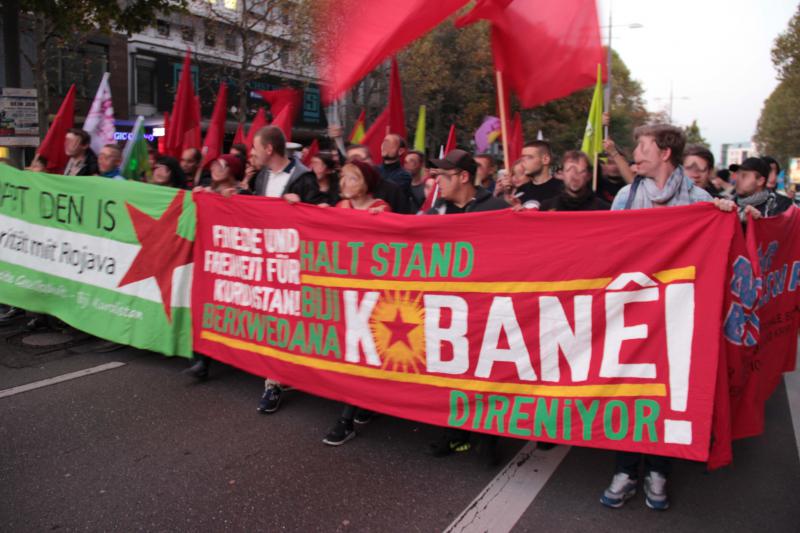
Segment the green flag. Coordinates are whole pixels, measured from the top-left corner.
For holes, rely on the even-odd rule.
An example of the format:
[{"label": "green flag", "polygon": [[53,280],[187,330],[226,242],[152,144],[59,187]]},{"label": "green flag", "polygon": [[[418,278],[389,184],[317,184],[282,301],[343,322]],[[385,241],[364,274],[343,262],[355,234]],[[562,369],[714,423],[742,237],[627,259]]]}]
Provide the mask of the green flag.
[{"label": "green flag", "polygon": [[414,143],[414,149],[422,153],[425,153],[425,140],[426,118],[426,109],[425,105],[421,105],[419,109],[419,113]]},{"label": "green flag", "polygon": [[148,180],[152,172],[150,165],[146,141],[144,137],[144,132],[143,117],[139,116],[136,121],[130,138],[127,142],[123,152],[121,171],[121,175],[125,178],[140,181],[144,175]]},{"label": "green flag", "polygon": [[596,85],[592,100],[591,105],[581,149],[589,158],[593,162],[596,155],[603,151],[603,126],[602,122],[603,110],[603,97],[602,74],[602,69],[600,64],[598,64]]}]

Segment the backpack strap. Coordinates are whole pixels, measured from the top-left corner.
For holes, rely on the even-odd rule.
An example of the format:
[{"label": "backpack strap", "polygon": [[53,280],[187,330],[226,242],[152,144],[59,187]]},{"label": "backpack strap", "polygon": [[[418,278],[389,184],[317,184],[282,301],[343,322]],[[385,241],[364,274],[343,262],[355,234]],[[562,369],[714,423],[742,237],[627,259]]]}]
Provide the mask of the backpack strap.
[{"label": "backpack strap", "polygon": [[635,196],[643,178],[640,176],[636,176],[633,183],[632,183],[626,203],[624,209],[627,210],[631,209]]}]

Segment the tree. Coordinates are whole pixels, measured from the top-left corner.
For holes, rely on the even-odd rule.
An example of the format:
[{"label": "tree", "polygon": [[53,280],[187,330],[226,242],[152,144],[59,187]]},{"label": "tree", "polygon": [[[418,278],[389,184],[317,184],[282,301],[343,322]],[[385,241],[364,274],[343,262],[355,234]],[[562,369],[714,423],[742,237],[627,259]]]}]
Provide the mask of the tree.
[{"label": "tree", "polygon": [[699,127],[697,123],[697,120],[693,120],[692,124],[683,128],[686,135],[686,144],[692,144],[701,145],[708,148],[711,146],[706,139],[702,135]]},{"label": "tree", "polygon": [[37,90],[40,136],[45,136],[48,125],[49,84],[46,60],[56,48],[68,49],[76,47],[80,43],[84,42],[89,34],[94,32],[107,33],[114,31],[128,33],[140,31],[152,23],[157,13],[165,13],[184,8],[187,0],[131,0],[124,2],[101,0],[84,0],[73,2],[67,2],[56,0],[21,0],[20,5],[22,11],[30,15],[31,30],[29,35],[33,40],[35,52],[34,58],[23,52],[23,56],[33,72],[34,85]]},{"label": "tree", "polygon": [[800,124],[797,120],[798,112],[800,108],[800,5],[790,22],[787,29],[776,38],[772,51],[772,60],[781,81],[765,102],[758,123],[754,139],[761,153],[768,154],[785,163],[792,157],[800,157]]}]

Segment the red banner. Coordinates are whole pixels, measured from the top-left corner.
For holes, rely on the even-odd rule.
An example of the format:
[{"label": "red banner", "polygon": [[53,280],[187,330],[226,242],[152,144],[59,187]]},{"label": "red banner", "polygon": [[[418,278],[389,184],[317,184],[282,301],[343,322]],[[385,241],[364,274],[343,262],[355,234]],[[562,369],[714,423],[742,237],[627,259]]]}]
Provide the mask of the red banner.
[{"label": "red banner", "polygon": [[650,453],[699,460],[708,459],[730,254],[739,224],[737,218],[709,205],[604,213],[515,213],[508,211],[450,216],[404,216],[315,207],[256,197],[225,198],[205,193],[195,195],[197,210],[193,304],[195,350],[258,375],[270,377],[313,394],[426,423],[519,438]]}]

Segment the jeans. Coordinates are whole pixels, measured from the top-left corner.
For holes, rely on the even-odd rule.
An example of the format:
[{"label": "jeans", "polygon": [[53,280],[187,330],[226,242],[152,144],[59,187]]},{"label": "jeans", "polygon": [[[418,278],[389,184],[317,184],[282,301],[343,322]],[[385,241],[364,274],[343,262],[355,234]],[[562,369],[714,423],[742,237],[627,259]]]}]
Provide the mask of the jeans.
[{"label": "jeans", "polygon": [[644,458],[645,468],[645,474],[652,471],[660,473],[666,477],[670,473],[671,467],[671,459],[667,457],[652,455],[648,455],[635,452],[616,452],[616,461],[615,473],[627,473],[631,479],[637,479],[639,476],[639,468],[642,458]]}]

